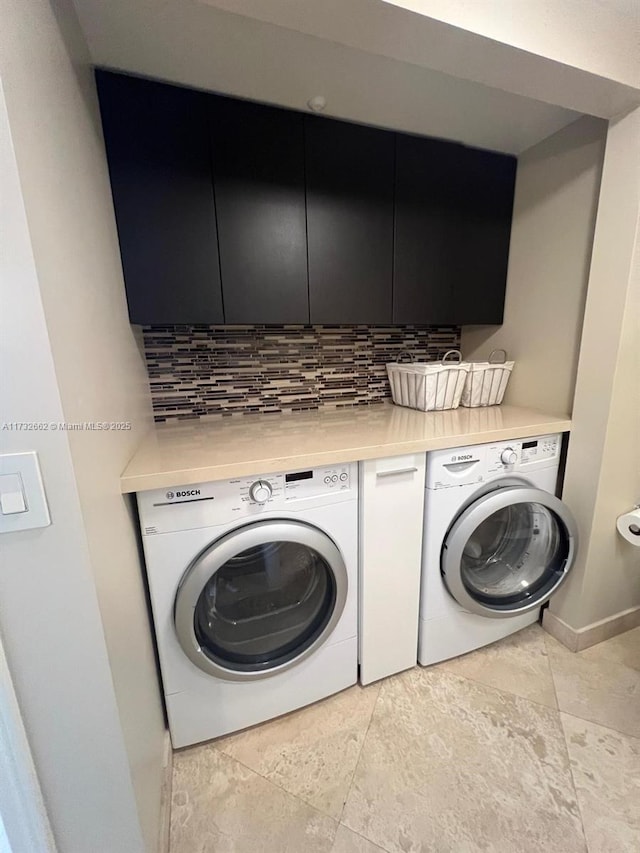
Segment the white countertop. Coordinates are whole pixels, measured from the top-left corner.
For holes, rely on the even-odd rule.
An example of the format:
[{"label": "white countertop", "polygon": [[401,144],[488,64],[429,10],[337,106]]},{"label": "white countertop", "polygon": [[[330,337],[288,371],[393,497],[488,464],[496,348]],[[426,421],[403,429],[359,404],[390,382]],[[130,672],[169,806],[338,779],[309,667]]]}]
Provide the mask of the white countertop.
[{"label": "white countertop", "polygon": [[322,410],[292,414],[262,414],[158,424],[146,435],[121,477],[122,493],[186,485],[241,476],[266,474],[282,471],[481,443],[568,431],[571,425],[570,418],[507,405],[426,413],[385,403],[337,410]]}]

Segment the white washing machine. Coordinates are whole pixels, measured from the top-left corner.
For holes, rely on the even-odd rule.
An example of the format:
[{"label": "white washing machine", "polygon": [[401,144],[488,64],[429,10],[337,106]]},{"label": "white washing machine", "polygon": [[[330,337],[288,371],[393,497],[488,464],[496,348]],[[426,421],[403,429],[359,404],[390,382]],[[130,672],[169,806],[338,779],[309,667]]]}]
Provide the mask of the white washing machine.
[{"label": "white washing machine", "polygon": [[175,748],[223,735],[286,713],[346,688],[357,682],[357,463],[199,484],[172,489],[142,492],[137,495],[154,622],[171,737]]},{"label": "white washing machine", "polygon": [[561,445],[561,435],[547,436],[456,448],[428,453],[427,462],[418,659],[423,666],[464,654],[520,630],[538,619],[540,607],[562,585],[574,563],[577,545],[576,525],[567,507],[555,495]]}]

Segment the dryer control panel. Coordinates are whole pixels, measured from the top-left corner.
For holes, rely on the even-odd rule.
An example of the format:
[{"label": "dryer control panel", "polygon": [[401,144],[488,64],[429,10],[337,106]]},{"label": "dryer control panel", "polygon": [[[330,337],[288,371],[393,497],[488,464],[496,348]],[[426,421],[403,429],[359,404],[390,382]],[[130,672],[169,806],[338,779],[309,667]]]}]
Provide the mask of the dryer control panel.
[{"label": "dryer control panel", "polygon": [[351,484],[351,466],[347,464],[323,468],[300,470],[255,477],[241,478],[229,482],[238,487],[238,493],[242,501],[254,504],[279,503],[318,497],[325,495],[349,491]]},{"label": "dryer control panel", "polygon": [[238,477],[228,480],[215,481],[137,493],[137,498],[143,535],[147,535],[228,523],[231,519],[256,517],[264,513],[274,512],[285,513],[350,500],[356,500],[358,488],[357,463],[345,463],[326,467]]},{"label": "dryer control panel", "polygon": [[324,468],[292,472],[284,474],[284,489],[286,500],[297,499],[341,491],[347,491],[350,487],[350,470],[349,465],[339,465]]}]

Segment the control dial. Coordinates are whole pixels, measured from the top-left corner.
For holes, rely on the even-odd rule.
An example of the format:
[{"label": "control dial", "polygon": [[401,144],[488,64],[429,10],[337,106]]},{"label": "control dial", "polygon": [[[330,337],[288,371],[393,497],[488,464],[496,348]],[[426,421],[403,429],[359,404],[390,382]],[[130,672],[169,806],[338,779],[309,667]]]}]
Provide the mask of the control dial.
[{"label": "control dial", "polygon": [[513,448],[506,448],[502,451],[500,459],[503,464],[508,465],[515,464],[517,460],[517,455]]},{"label": "control dial", "polygon": [[271,484],[264,480],[258,480],[251,485],[249,489],[249,495],[251,500],[256,503],[265,503],[271,498],[273,491]]}]

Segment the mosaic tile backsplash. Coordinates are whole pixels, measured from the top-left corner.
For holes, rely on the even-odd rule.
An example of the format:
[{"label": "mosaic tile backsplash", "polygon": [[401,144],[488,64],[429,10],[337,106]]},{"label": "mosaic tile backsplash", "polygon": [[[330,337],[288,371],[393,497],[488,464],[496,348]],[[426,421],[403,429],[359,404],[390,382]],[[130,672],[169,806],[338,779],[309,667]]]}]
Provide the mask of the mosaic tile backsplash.
[{"label": "mosaic tile backsplash", "polygon": [[419,360],[437,360],[449,349],[460,347],[460,329],[456,327],[410,326],[253,326],[156,326],[143,328],[144,347],[156,421],[267,412],[290,412],[328,407],[337,408],[381,402],[391,396],[385,366],[407,349]]}]

